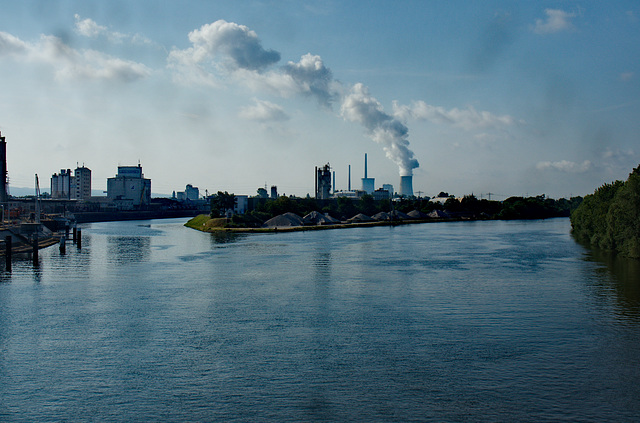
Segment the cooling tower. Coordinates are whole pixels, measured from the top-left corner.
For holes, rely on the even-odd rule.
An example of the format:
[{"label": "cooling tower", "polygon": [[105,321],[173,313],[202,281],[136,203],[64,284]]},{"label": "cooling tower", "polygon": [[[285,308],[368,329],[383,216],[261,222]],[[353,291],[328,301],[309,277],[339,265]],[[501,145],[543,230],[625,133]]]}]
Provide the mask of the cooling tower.
[{"label": "cooling tower", "polygon": [[412,180],[412,176],[401,176],[400,183],[400,189],[399,194],[406,197],[413,196]]}]

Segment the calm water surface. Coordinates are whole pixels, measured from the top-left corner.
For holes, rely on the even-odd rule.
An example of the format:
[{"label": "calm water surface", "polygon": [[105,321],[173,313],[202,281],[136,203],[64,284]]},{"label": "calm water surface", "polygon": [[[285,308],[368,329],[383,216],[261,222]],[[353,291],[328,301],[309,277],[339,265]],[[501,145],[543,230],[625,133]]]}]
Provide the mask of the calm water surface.
[{"label": "calm water surface", "polygon": [[185,228],[181,219],[84,224],[82,250],[70,244],[64,257],[55,246],[41,252],[38,269],[25,258],[17,260],[9,274],[0,263],[0,421],[308,421],[640,421],[640,264],[595,254],[572,241],[568,218],[529,222],[462,222],[291,233],[213,236]]}]

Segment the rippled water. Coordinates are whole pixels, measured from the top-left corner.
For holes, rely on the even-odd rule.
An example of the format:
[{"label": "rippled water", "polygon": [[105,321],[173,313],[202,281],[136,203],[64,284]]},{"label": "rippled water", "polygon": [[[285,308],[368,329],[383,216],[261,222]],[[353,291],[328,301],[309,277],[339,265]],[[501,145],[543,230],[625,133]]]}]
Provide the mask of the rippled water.
[{"label": "rippled water", "polygon": [[596,254],[575,243],[569,234],[569,219],[524,222],[463,222],[289,233],[215,236],[187,229],[181,220],[84,224],[82,250],[69,244],[63,257],[55,246],[41,252],[38,269],[26,258],[14,262],[12,273],[0,273],[0,421],[444,421],[640,421],[640,263]]}]

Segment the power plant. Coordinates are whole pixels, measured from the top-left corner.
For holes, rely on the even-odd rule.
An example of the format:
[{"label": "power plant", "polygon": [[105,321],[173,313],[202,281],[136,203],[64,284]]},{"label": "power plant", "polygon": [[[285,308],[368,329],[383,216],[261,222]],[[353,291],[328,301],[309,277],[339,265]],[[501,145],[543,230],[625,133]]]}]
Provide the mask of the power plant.
[{"label": "power plant", "polygon": [[367,169],[367,155],[365,152],[364,161],[364,178],[362,178],[362,191],[363,191],[368,194],[372,194],[375,190],[375,179],[373,178],[368,178]]},{"label": "power plant", "polygon": [[355,199],[359,198],[366,194],[374,196],[374,200],[391,199],[397,196],[408,197],[414,197],[412,181],[412,175],[400,176],[399,192],[395,192],[392,184],[382,184],[381,188],[375,190],[375,178],[370,178],[368,174],[368,156],[365,152],[364,159],[364,176],[361,180],[361,189],[357,189],[352,190],[351,179],[351,165],[348,165],[348,186],[347,190],[336,188],[336,172],[331,169],[328,163],[324,166],[315,168],[315,199],[326,199],[340,197],[345,197]]},{"label": "power plant", "polygon": [[413,196],[412,180],[412,176],[410,175],[408,176],[401,176],[400,183],[400,188],[399,193],[401,196],[408,197]]},{"label": "power plant", "polygon": [[331,183],[332,179],[331,170],[329,163],[328,163],[320,168],[316,167],[315,170],[315,198],[323,200],[329,199],[331,195]]}]

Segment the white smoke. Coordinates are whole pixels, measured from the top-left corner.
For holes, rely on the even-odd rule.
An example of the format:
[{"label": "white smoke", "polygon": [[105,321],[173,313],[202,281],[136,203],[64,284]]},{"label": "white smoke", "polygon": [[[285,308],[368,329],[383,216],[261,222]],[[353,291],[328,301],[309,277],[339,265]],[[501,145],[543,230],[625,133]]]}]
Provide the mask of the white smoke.
[{"label": "white smoke", "polygon": [[403,123],[384,112],[383,108],[379,101],[370,95],[367,88],[363,84],[359,83],[353,86],[351,90],[342,100],[341,113],[345,119],[362,124],[369,133],[374,141],[382,145],[387,157],[399,166],[400,176],[412,176],[413,169],[419,166],[418,160],[414,158],[414,154],[409,148],[408,129]]},{"label": "white smoke", "polygon": [[261,71],[280,60],[280,54],[273,50],[265,50],[262,46],[257,34],[245,26],[223,20],[219,20],[213,23],[204,25],[199,29],[191,31],[188,37],[192,44],[190,48],[183,50],[173,50],[170,54],[168,61],[194,65],[213,60],[215,57],[219,57],[225,67],[231,70],[240,69],[246,69],[254,71]]},{"label": "white smoke", "polygon": [[[181,73],[175,78],[182,81],[215,86],[216,82],[213,72],[217,70],[226,72],[245,86],[256,89],[266,89],[282,96],[301,95],[312,97],[322,106],[330,108],[335,101],[340,100],[342,117],[361,124],[375,142],[381,144],[388,158],[398,165],[401,176],[408,176],[420,165],[409,148],[408,128],[396,118],[384,112],[381,104],[369,94],[367,88],[358,83],[349,90],[333,77],[331,70],[324,63],[319,55],[304,54],[298,62],[290,62],[276,70],[268,71],[267,68],[280,60],[280,52],[264,49],[256,33],[245,26],[219,20],[188,33],[192,46],[183,50],[174,49],[169,56],[169,67]],[[258,112],[254,106],[243,110],[242,114],[254,116]],[[266,120],[272,113],[260,113],[261,119]],[[276,105],[269,103],[270,112],[275,110]],[[266,103],[258,103],[262,112]],[[283,113],[276,113],[281,119]]]},{"label": "white smoke", "polygon": [[282,68],[285,74],[289,75],[296,83],[298,92],[315,97],[319,103],[325,106],[330,106],[336,95],[336,83],[333,79],[331,70],[325,66],[320,56],[308,54],[305,54],[298,63],[290,62]]},{"label": "white smoke", "polygon": [[410,105],[401,105],[393,101],[393,112],[394,116],[405,121],[411,119],[424,120],[440,124],[447,124],[460,127],[466,130],[487,129],[498,129],[510,126],[516,124],[516,120],[508,115],[495,115],[486,111],[478,111],[470,106],[466,109],[461,109],[455,108],[447,110],[442,107],[434,106],[428,104],[423,101],[415,101]]}]

